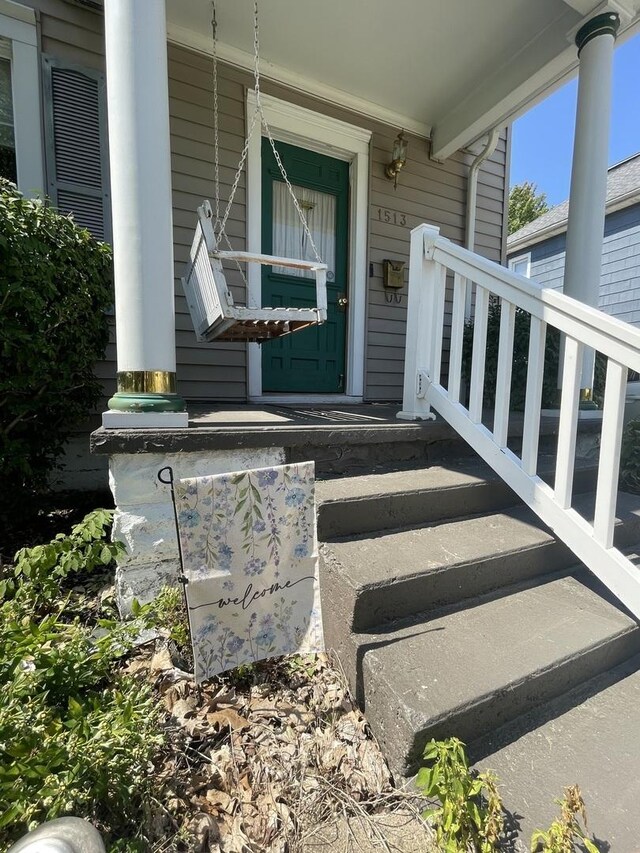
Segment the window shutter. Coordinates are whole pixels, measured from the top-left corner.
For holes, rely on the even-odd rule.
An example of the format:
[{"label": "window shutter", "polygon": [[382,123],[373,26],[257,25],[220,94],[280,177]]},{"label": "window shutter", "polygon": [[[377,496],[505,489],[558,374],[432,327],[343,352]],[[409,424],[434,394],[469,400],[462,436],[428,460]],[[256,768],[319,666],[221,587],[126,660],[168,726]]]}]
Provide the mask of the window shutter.
[{"label": "window shutter", "polygon": [[46,141],[48,192],[53,204],[63,213],[72,213],[76,222],[90,230],[97,239],[110,240],[111,234],[106,115],[105,79],[99,71],[68,66],[55,59],[45,57]]}]

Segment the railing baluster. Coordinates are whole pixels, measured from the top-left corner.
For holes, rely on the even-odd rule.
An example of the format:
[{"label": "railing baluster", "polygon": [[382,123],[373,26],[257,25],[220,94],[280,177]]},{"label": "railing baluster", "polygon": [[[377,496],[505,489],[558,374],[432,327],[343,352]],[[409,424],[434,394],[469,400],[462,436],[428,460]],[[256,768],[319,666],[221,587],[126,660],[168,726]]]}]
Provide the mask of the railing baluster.
[{"label": "railing baluster", "polygon": [[473,423],[480,423],[482,419],[482,408],[484,389],[484,384],[489,296],[489,291],[483,287],[476,285],[476,295],[473,338],[470,389],[469,416]]},{"label": "railing baluster", "polygon": [[554,491],[557,503],[564,509],[571,508],[577,427],[579,415],[578,409],[582,361],[583,345],[573,338],[567,336],[565,340],[562,380],[562,390],[559,423],[556,467]]},{"label": "railing baluster", "polygon": [[594,537],[606,548],[612,547],[613,543],[616,505],[625,402],[627,375],[627,368],[609,358],[607,366],[600,449],[594,520]]},{"label": "railing baluster", "polygon": [[500,448],[507,447],[512,372],[515,319],[515,305],[503,299],[501,305],[501,309],[498,354],[498,366],[496,380],[496,389],[494,409],[494,441]]},{"label": "railing baluster", "polygon": [[462,368],[462,360],[464,333],[465,310],[467,289],[467,279],[456,273],[454,277],[454,284],[451,331],[448,391],[448,398],[456,403],[460,401]]},{"label": "railing baluster", "polygon": [[546,329],[546,323],[531,315],[525,405],[522,450],[522,467],[526,474],[534,476],[537,471],[540,420],[545,357]]},{"label": "railing baluster", "polygon": [[437,264],[434,276],[434,290],[432,324],[432,342],[433,350],[431,356],[431,381],[439,385],[441,380],[442,350],[445,300],[446,290],[446,280],[447,268],[441,264]]}]

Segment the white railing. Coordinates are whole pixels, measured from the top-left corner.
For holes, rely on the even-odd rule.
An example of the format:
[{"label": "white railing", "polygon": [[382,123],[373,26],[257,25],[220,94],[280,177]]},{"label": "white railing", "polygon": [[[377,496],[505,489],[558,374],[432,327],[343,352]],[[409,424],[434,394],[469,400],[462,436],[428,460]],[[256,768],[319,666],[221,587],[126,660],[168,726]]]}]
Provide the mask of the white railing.
[{"label": "white railing", "polygon": [[[541,286],[441,237],[437,228],[421,224],[411,232],[407,336],[403,408],[398,417],[411,420],[432,418],[431,408],[438,412],[538,515],[595,575],[640,619],[640,570],[613,545],[627,370],[640,371],[640,330],[573,299]],[[592,523],[571,507],[583,349],[595,349],[608,358],[607,364],[595,506]],[[537,474],[538,448],[547,325],[564,333],[565,345],[554,487],[549,486]],[[519,456],[507,447],[516,307],[531,314],[522,449]],[[482,424],[488,313],[491,297],[501,302],[497,375],[492,429]],[[461,399],[463,347],[467,290],[475,284],[475,313],[467,408]],[[447,273],[454,273],[448,375],[445,386],[441,375]]]}]

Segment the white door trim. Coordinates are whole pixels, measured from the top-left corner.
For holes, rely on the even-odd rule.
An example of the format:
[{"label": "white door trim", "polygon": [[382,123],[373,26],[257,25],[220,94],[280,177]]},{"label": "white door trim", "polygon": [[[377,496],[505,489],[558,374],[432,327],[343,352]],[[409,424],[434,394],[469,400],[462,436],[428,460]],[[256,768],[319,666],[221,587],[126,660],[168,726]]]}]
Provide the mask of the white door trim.
[{"label": "white door trim", "polygon": [[[364,391],[365,326],[366,308],[368,192],[370,131],[326,116],[261,93],[260,98],[266,119],[276,140],[300,146],[350,163],[349,305],[347,315],[346,372],[345,394],[336,396],[362,399]],[[247,167],[247,251],[261,253],[261,134],[255,131],[248,150]],[[262,365],[260,344],[248,344],[248,396],[251,401],[266,401],[262,391]],[[261,268],[253,263],[248,270],[248,304],[261,305]],[[249,122],[255,110],[255,92],[250,89],[247,93],[247,118]],[[296,396],[297,400],[313,399],[313,394]]]}]

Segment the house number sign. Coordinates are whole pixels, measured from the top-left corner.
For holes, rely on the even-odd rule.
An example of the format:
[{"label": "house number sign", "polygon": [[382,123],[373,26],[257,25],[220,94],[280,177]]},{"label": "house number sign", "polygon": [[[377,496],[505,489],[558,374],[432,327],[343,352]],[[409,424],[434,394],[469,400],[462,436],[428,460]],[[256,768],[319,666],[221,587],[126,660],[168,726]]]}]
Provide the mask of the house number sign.
[{"label": "house number sign", "polygon": [[402,226],[407,226],[407,218],[405,214],[385,208],[378,207],[377,210],[378,219],[387,223]]}]

